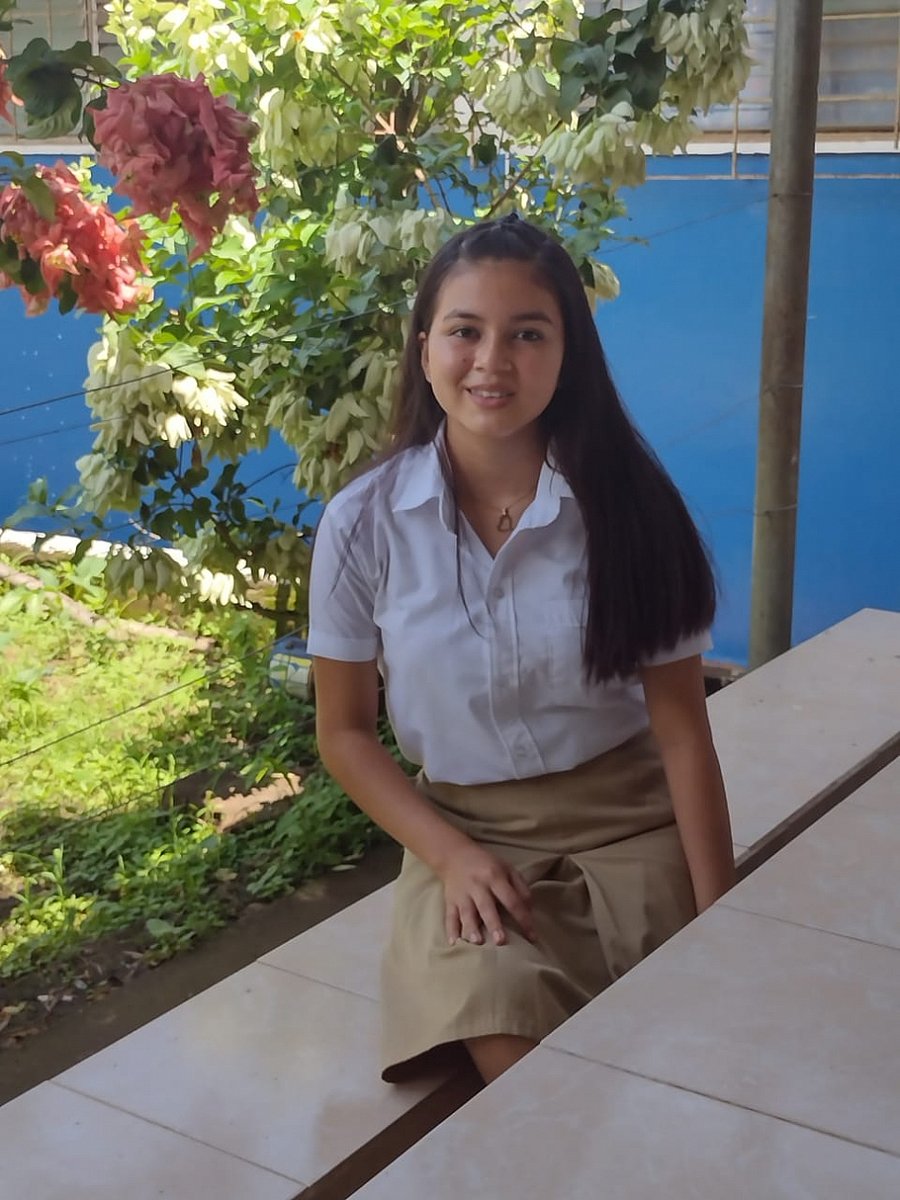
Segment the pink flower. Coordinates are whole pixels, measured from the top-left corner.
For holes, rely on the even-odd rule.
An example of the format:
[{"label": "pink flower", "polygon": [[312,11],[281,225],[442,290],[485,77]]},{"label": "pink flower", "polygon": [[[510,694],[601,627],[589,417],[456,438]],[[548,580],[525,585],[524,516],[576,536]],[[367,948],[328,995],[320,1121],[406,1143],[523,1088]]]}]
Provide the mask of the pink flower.
[{"label": "pink flower", "polygon": [[[42,217],[18,183],[9,183],[0,193],[0,235],[17,243],[19,260],[37,263],[44,286],[37,294],[20,285],[28,316],[41,313],[67,282],[74,292],[78,306],[91,313],[131,313],[149,292],[139,277],[146,272],[140,254],[141,233],[135,222],[119,223],[105,205],[88,202],[72,172],[60,161],[54,167],[40,166],[35,169],[54,197],[55,212],[52,218]],[[17,281],[0,271],[0,287],[17,286]]]},{"label": "pink flower", "polygon": [[109,90],[106,108],[95,112],[95,141],[100,151],[99,161],[119,178],[115,190],[133,200],[135,215],[150,213],[166,221],[175,206],[187,230],[197,243],[190,256],[192,260],[208,250],[213,236],[221,231],[229,213],[255,213],[259,205],[248,144],[257,127],[221,97],[213,97],[201,74],[194,81],[167,74],[147,77]]},{"label": "pink flower", "polygon": [[13,123],[13,115],[9,107],[10,102],[21,106],[22,102],[14,95],[6,77],[7,64],[0,50],[0,118],[11,124]]}]

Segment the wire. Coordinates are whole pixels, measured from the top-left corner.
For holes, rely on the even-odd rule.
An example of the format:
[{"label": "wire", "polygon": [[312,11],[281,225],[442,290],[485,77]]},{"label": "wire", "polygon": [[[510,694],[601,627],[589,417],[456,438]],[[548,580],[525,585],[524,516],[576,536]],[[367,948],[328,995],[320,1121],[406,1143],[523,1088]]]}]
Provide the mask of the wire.
[{"label": "wire", "polygon": [[[217,353],[218,348],[215,343],[210,343],[210,353],[186,359],[175,367],[160,366],[129,380],[87,387],[39,401],[35,401],[0,410],[0,417],[12,415],[48,406],[95,393],[142,383],[159,375],[181,370],[183,366],[202,365]],[[350,312],[322,319],[301,331],[304,336],[346,322],[369,316],[408,304],[409,296],[393,301],[387,301],[356,313]],[[263,337],[258,340],[257,347],[272,345],[284,346],[284,339],[280,337]]]},{"label": "wire", "polygon": [[101,419],[94,419],[87,421],[27,435],[11,439],[4,439],[0,444],[4,447],[41,439],[61,433],[95,428],[95,427],[116,421],[127,421],[131,418],[124,415]]},{"label": "wire", "polygon": [[[745,406],[756,401],[758,395],[754,394],[744,397],[725,407],[709,418],[661,444],[659,450],[666,450],[690,440],[725,420]],[[246,485],[248,489],[256,486],[270,477],[293,469],[295,464],[287,463],[268,471]],[[102,537],[135,526],[134,520],[129,520],[115,526],[98,530],[95,536]],[[67,536],[65,531],[53,530],[47,536]],[[84,537],[79,531],[70,529],[67,535]]]},{"label": "wire", "polygon": [[665,442],[663,448],[667,449],[693,439],[695,437],[725,420],[736,412],[757,400],[759,396],[755,393],[752,395],[748,395],[725,407],[716,414],[703,422],[690,428],[679,435]]},{"label": "wire", "polygon": [[[653,232],[646,237],[624,240],[620,244],[611,246],[602,253],[604,257],[638,245],[646,245],[661,238],[688,228],[766,203],[767,197],[759,197]],[[86,388],[46,399],[0,410],[0,417],[33,410],[94,393],[143,382],[171,369],[163,366],[131,380]],[[323,319],[304,330],[304,334],[381,312],[388,308],[393,308],[408,304],[409,298],[393,300],[356,313],[347,313]],[[14,444],[58,432],[89,427],[100,422],[93,421],[85,425],[72,426],[42,434],[30,435],[4,444]],[[180,366],[199,365],[209,360],[210,355],[189,359],[171,370],[179,370]],[[259,345],[284,345],[283,338],[274,337],[260,339]]]},{"label": "wire", "polygon": [[[64,846],[65,842],[63,835],[82,826],[122,811],[143,800],[160,795],[177,785],[185,777],[180,776],[162,785],[130,796],[126,799],[102,809],[86,812],[70,818],[60,818],[58,827],[47,830],[37,838],[10,847],[8,853],[26,854],[35,849],[42,849],[47,842],[55,840]],[[177,805],[171,808],[139,810],[133,814],[143,820],[176,817],[180,815]],[[219,758],[204,766],[192,768],[191,774],[203,773],[217,769],[228,770],[237,762],[237,758],[223,764]]]},{"label": "wire", "polygon": [[245,485],[247,489],[254,487],[275,475],[283,473],[289,470],[294,470],[296,463],[287,463],[268,471]]},{"label": "wire", "polygon": [[273,648],[278,639],[276,638],[270,642],[238,658],[231,660],[215,670],[203,673],[192,679],[120,711],[104,717],[90,724],[24,751],[8,759],[0,761],[0,768],[7,767],[77,736],[93,730],[121,717],[147,707],[161,699],[220,675],[239,664]]},{"label": "wire", "polygon": [[617,245],[612,246],[608,249],[603,251],[604,258],[610,254],[638,245],[645,245],[658,239],[694,226],[756,206],[768,203],[768,197],[759,197],[725,208],[704,216],[696,217],[652,233],[642,238],[624,239]]},{"label": "wire", "polygon": [[[36,401],[1,410],[0,416],[11,415],[28,411],[58,403],[92,393],[110,389],[121,386],[128,386],[135,382],[141,382],[160,374],[167,374],[173,368],[161,367],[159,369],[151,371],[144,375],[138,376],[127,383],[118,383],[106,385],[99,385],[64,394],[40,401]],[[196,360],[186,360],[184,366],[205,361],[201,358]]]}]

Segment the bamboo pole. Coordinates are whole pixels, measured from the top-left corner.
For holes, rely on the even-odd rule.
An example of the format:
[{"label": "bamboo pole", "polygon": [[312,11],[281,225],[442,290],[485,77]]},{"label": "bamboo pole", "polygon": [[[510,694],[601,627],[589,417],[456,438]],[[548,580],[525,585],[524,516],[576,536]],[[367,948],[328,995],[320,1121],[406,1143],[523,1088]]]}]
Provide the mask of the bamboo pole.
[{"label": "bamboo pole", "polygon": [[776,13],[770,170],[756,486],[751,593],[750,666],[758,666],[791,647],[791,640],[799,463],[817,105],[823,0],[779,0]]}]

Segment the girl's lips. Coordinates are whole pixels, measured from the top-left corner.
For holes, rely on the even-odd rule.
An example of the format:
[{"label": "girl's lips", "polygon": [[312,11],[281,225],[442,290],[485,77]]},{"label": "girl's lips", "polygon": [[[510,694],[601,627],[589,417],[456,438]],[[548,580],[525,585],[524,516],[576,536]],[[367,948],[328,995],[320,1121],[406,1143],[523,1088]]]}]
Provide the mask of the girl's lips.
[{"label": "girl's lips", "polygon": [[495,391],[491,389],[477,389],[467,388],[467,392],[478,407],[491,409],[502,407],[513,397],[514,393],[508,391],[504,392]]}]

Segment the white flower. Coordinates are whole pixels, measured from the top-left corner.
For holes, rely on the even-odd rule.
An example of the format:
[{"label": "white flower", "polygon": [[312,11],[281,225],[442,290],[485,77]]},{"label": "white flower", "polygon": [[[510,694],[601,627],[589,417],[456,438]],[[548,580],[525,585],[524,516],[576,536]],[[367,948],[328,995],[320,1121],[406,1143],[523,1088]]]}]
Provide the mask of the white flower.
[{"label": "white flower", "polygon": [[193,431],[185,417],[180,413],[170,413],[163,418],[161,422],[160,435],[173,449],[184,442],[192,439]]},{"label": "white flower", "polygon": [[620,295],[620,283],[615,273],[608,265],[592,261],[591,266],[593,281],[593,286],[589,290],[593,292],[595,298],[602,300],[614,300]]},{"label": "white flower", "polygon": [[533,64],[527,68],[510,70],[500,81],[493,85],[484,97],[484,105],[488,112],[500,126],[512,132],[545,131],[556,117],[556,109],[559,93],[550,83],[543,71],[537,65]]},{"label": "white flower", "polygon": [[257,245],[258,237],[256,230],[244,216],[232,214],[227,218],[224,228],[225,235],[237,237],[243,251],[250,251]]},{"label": "white flower", "polygon": [[195,578],[197,593],[200,599],[207,602],[223,606],[231,602],[235,591],[235,580],[233,575],[220,572],[214,572],[204,567],[200,569]]}]

